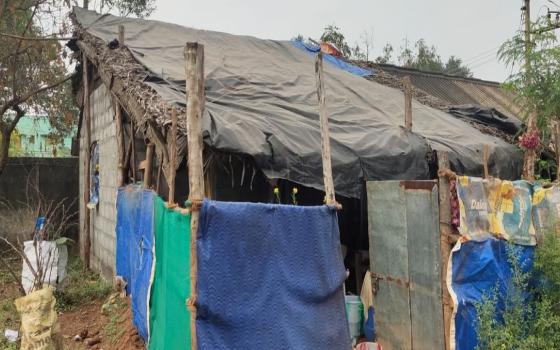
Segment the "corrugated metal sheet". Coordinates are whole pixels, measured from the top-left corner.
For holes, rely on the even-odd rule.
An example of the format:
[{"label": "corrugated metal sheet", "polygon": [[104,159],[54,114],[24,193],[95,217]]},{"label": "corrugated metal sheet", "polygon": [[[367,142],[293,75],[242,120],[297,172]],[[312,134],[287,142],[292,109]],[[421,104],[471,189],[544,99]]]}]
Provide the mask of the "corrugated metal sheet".
[{"label": "corrugated metal sheet", "polygon": [[444,343],[440,275],[440,260],[437,185],[435,181],[373,181],[367,183],[369,235],[370,243],[370,258],[372,275],[376,281],[375,286],[374,305],[376,313],[376,326],[379,343],[387,350],[444,350]]},{"label": "corrugated metal sheet", "polygon": [[471,78],[466,78],[436,73],[427,72],[390,65],[379,65],[378,68],[389,74],[399,77],[410,76],[413,85],[427,94],[436,97],[451,106],[454,105],[475,104],[493,108],[507,115],[516,117],[522,119],[521,108],[514,103],[514,95],[502,89],[499,83],[495,82]]}]

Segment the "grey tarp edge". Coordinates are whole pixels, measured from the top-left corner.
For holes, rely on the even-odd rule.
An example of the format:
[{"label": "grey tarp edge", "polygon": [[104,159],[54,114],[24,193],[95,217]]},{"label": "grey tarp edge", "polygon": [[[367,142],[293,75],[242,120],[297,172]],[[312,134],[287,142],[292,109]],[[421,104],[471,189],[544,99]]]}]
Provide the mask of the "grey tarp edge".
[{"label": "grey tarp edge", "polygon": [[[116,39],[119,25],[125,26],[126,44],[136,60],[147,68],[154,77],[145,83],[152,86],[166,102],[185,105],[184,86],[185,73],[184,48],[186,42],[195,41],[205,45],[205,80],[206,99],[203,130],[205,144],[217,150],[248,155],[254,159],[257,165],[269,178],[283,178],[308,186],[321,189],[323,184],[317,96],[316,96],[313,58],[295,47],[288,41],[261,40],[257,38],[189,28],[162,22],[111,16],[75,8],[74,13],[77,22],[90,34],[107,42]],[[413,132],[406,131],[402,126],[404,119],[404,98],[402,92],[325,65],[327,104],[330,127],[333,172],[336,191],[340,195],[359,198],[363,180],[424,179],[430,177],[426,155],[431,149],[449,151],[453,169],[462,174],[478,175],[482,173],[482,149],[484,144],[490,145],[490,168],[492,175],[504,178],[517,178],[521,171],[521,152],[515,147],[498,138],[484,134],[450,114],[413,102]]]}]

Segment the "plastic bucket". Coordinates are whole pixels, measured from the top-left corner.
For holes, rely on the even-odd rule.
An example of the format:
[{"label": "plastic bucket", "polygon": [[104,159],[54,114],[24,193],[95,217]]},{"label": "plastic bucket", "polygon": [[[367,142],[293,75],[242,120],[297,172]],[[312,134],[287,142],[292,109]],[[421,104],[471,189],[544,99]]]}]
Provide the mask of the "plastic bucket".
[{"label": "plastic bucket", "polygon": [[355,339],[359,337],[362,333],[363,315],[363,305],[359,296],[345,296],[346,312],[350,333],[350,336]]}]

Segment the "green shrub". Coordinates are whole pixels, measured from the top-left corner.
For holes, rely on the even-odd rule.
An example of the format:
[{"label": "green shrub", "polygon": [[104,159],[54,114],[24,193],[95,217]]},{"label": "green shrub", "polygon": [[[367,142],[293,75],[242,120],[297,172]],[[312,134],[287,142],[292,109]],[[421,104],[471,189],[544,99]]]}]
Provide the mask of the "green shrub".
[{"label": "green shrub", "polygon": [[[536,251],[533,271],[525,274],[521,269],[516,251],[512,244],[508,249],[509,260],[512,267],[512,275],[511,282],[505,289],[507,293],[503,296],[504,310],[501,318],[497,318],[498,293],[492,293],[493,296],[485,296],[477,306],[478,322],[478,335],[479,341],[478,350],[543,350],[560,349],[560,239],[553,234],[547,234],[544,241]],[[525,292],[530,292],[530,298],[524,298]],[[531,290],[530,285],[536,286]]]}]

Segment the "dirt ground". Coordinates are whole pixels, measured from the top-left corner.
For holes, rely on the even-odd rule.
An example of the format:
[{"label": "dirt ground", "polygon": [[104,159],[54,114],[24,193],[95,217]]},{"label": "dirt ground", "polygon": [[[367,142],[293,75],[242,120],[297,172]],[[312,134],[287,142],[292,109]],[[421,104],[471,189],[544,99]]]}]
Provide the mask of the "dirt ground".
[{"label": "dirt ground", "polygon": [[[64,343],[66,349],[79,350],[85,349],[100,350],[139,350],[145,348],[143,343],[132,323],[132,316],[129,299],[127,298],[119,302],[123,304],[110,311],[105,316],[102,312],[103,301],[95,301],[89,304],[81,306],[72,311],[63,313],[59,315],[59,320]],[[80,335],[82,339],[76,340],[76,335]]]},{"label": "dirt ground", "polygon": [[[100,279],[98,275],[90,271],[84,270],[78,258],[72,258],[68,267],[67,284],[63,291],[55,293],[57,300],[57,312],[65,350],[138,350],[145,349],[143,342],[132,323],[132,315],[129,297],[120,297],[118,293],[112,291],[111,286]],[[5,264],[0,264],[0,349],[5,350],[19,349],[19,344],[7,342],[3,334],[5,329],[18,330],[20,322],[19,317],[14,305],[14,300],[21,295],[17,285]],[[20,278],[21,260],[17,258],[8,257],[4,260],[9,262],[11,270]]]}]

